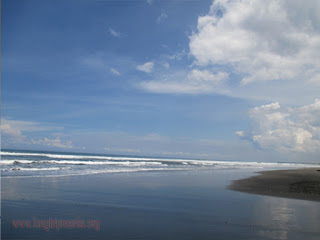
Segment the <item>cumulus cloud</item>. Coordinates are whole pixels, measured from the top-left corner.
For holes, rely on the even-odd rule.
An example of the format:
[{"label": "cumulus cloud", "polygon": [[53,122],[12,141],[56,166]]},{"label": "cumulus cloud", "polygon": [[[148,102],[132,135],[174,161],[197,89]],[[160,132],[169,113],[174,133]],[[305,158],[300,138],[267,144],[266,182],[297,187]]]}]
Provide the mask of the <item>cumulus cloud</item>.
[{"label": "cumulus cloud", "polygon": [[1,126],[1,133],[3,137],[3,138],[7,138],[8,141],[23,142],[25,141],[26,137],[22,134],[21,130],[12,126],[8,123],[2,123]]},{"label": "cumulus cloud", "polygon": [[224,72],[219,72],[215,74],[207,70],[202,70],[194,69],[187,74],[183,73],[168,75],[161,80],[145,81],[140,83],[140,87],[145,90],[150,92],[161,93],[167,93],[190,94],[195,94],[218,93],[222,93],[227,90],[223,89],[223,84],[228,78],[228,74]]},{"label": "cumulus cloud", "polygon": [[64,142],[58,137],[57,137],[54,139],[50,139],[46,137],[45,138],[37,140],[32,139],[32,143],[35,144],[45,145],[48,146],[62,148],[73,148],[72,143],[72,141],[64,141]]},{"label": "cumulus cloud", "polygon": [[242,137],[246,135],[250,136],[250,140],[258,145],[262,148],[268,149],[272,149],[280,151],[309,152],[314,152],[319,151],[320,147],[320,100],[316,99],[314,103],[300,107],[292,108],[282,108],[278,102],[273,103],[254,108],[250,110],[249,115],[255,126],[251,133],[246,133],[242,131],[238,131],[236,134]]},{"label": "cumulus cloud", "polygon": [[243,137],[245,135],[244,131],[236,131],[235,134],[241,137]]},{"label": "cumulus cloud", "polygon": [[12,120],[2,119],[1,128],[2,140],[5,145],[14,146],[14,144],[19,144],[28,145],[32,144],[41,145],[51,146],[61,148],[72,148],[72,141],[62,141],[58,136],[54,139],[50,139],[46,137],[41,137],[37,139],[33,137],[27,136],[31,133],[49,131],[62,130],[58,127],[47,126],[42,124],[38,122]]},{"label": "cumulus cloud", "polygon": [[138,70],[148,73],[152,72],[154,67],[154,63],[152,62],[147,62],[141,65],[138,65],[137,68]]},{"label": "cumulus cloud", "polygon": [[197,32],[190,37],[190,51],[196,60],[196,64],[204,66],[219,64],[222,65],[227,65],[237,72],[244,74],[245,76],[242,80],[243,85],[253,82],[272,80],[283,80],[302,79],[306,81],[317,81],[320,71],[320,15],[318,14],[320,7],[320,2],[317,0],[310,0],[302,2],[297,0],[282,0],[284,1],[272,0],[268,1],[262,0],[236,0],[232,1],[228,0],[215,0],[212,5],[208,14],[198,18]]}]

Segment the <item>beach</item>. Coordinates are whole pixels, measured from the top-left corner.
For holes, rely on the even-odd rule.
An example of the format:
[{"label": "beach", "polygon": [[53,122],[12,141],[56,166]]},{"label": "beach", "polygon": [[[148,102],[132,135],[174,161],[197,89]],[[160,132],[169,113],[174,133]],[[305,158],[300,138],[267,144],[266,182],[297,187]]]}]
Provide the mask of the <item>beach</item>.
[{"label": "beach", "polygon": [[248,178],[235,181],[228,188],[232,190],[256,194],[275,196],[289,198],[302,199],[307,200],[320,201],[320,172],[319,168],[308,168],[306,169],[299,169],[267,171],[259,172],[259,175]]},{"label": "beach", "polygon": [[283,0],[115,0],[0,0],[2,41],[0,95],[1,102],[0,121],[0,240],[213,240],[320,240],[320,0],[297,1]]},{"label": "beach", "polygon": [[[244,179],[254,175],[257,169],[218,169],[216,170],[163,171],[96,174],[79,176],[45,177],[14,177],[2,178],[2,239],[222,239],[319,239],[320,206],[318,202],[243,193],[227,189],[232,182],[239,179]],[[73,220],[98,223],[91,226],[79,227],[72,225],[57,228],[57,222],[63,220]],[[13,221],[31,221],[32,227],[13,226]],[[37,223],[52,220],[56,224],[47,228]]]}]

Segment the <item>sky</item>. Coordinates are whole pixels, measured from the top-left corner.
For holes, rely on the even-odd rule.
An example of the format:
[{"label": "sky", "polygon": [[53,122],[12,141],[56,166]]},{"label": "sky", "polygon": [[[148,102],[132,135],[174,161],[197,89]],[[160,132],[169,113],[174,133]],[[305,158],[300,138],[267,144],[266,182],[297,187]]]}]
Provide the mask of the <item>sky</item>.
[{"label": "sky", "polygon": [[295,0],[214,0],[65,0],[2,0],[1,13],[1,96],[1,148],[6,149],[40,150],[189,158],[228,160],[318,162],[320,158],[320,16],[320,2],[316,0],[299,1]]}]

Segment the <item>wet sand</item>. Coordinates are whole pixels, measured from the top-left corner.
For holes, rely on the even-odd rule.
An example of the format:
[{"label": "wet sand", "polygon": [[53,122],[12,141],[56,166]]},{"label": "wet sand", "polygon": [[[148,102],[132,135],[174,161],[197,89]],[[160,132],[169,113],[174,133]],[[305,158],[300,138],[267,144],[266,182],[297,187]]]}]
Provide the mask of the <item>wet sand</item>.
[{"label": "wet sand", "polygon": [[[1,183],[2,200],[1,233],[1,239],[53,239],[118,239],[134,239],[145,240],[180,239],[184,240],[199,239],[210,239],[220,240],[239,239],[252,240],[299,239],[318,240],[320,233],[319,225],[320,219],[320,206],[319,202],[264,196],[233,191],[225,189],[233,180],[246,178],[253,175],[252,170],[227,169],[229,170],[172,172],[140,172],[124,174],[102,174],[64,177],[2,178]],[[60,220],[99,221],[99,225],[94,227],[78,228],[72,225],[57,229],[56,224],[47,228],[34,224],[36,221]],[[31,221],[31,227],[20,227],[13,224],[18,221]]]},{"label": "wet sand", "polygon": [[259,172],[259,175],[244,179],[234,181],[229,187],[229,189],[237,191],[255,194],[266,195],[280,197],[299,199],[316,201],[320,201],[320,169],[314,168],[310,168],[306,169],[284,170],[267,171]]}]

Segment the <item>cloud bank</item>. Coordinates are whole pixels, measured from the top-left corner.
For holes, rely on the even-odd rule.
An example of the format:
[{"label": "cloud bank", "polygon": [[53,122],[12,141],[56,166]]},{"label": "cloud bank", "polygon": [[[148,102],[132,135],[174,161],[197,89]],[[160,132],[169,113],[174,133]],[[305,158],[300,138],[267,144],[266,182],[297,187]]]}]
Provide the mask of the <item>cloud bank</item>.
[{"label": "cloud bank", "polygon": [[195,57],[197,65],[205,66],[218,64],[219,65],[227,65],[235,71],[246,75],[242,79],[242,84],[271,80],[283,80],[302,79],[306,81],[320,82],[320,15],[318,14],[320,7],[320,2],[316,0],[301,1],[295,0],[282,0],[284,1],[272,0],[268,1],[262,0],[257,0],[253,1],[249,0],[236,1],[224,0],[215,0],[210,8],[210,12],[206,15],[198,18],[197,32],[190,37],[190,53]]},{"label": "cloud bank", "polygon": [[28,133],[42,132],[53,131],[57,131],[61,130],[61,128],[46,126],[42,124],[37,122],[27,121],[22,121],[2,119],[1,128],[1,135],[2,139],[1,142],[5,147],[9,146],[22,145],[26,146],[27,145],[37,145],[61,148],[73,148],[72,141],[70,140],[61,140],[60,137],[51,138],[45,137],[34,137],[28,136]]},{"label": "cloud bank", "polygon": [[[170,73],[151,75],[149,81],[144,81],[139,84],[139,88],[149,92],[167,94],[218,94],[237,98],[272,102],[276,101],[286,104],[306,104],[319,97],[320,77],[320,16],[317,11],[320,7],[320,2],[316,0],[308,0],[303,2],[296,0],[272,0],[268,1],[260,0],[217,0],[212,3],[208,14],[198,17],[197,28],[189,38],[189,52],[178,57],[174,55],[170,58],[172,66],[176,63],[185,62],[184,74],[181,74],[181,68],[176,70],[172,67]],[[212,81],[206,81],[204,75],[200,81],[190,77],[195,71],[202,72],[206,71],[215,76],[225,73],[225,82],[218,84],[212,84]],[[188,60],[193,61],[190,66]]]},{"label": "cloud bank", "polygon": [[184,72],[180,73],[164,75],[161,80],[144,81],[140,83],[140,87],[145,90],[151,92],[157,93],[186,94],[197,94],[220,93],[225,92],[224,85],[225,82],[228,78],[228,74],[224,72],[219,72],[215,74],[207,70],[201,70],[195,69],[187,73]]},{"label": "cloud bank", "polygon": [[297,152],[319,152],[320,148],[320,100],[316,99],[314,103],[300,107],[292,108],[284,108],[277,102],[253,108],[249,111],[249,115],[253,122],[254,127],[252,132],[246,133],[242,131],[237,131],[236,134],[242,138],[251,141],[264,149],[273,149],[286,152],[290,151]]}]

